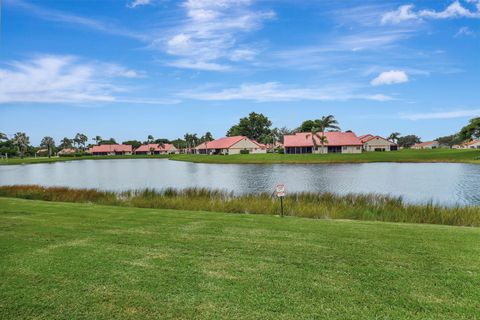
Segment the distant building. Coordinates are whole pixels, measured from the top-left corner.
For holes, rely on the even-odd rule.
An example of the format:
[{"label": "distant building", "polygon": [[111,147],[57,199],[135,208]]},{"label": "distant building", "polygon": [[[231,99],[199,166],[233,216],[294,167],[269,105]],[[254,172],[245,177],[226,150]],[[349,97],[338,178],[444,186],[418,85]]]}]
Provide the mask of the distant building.
[{"label": "distant building", "polygon": [[471,149],[480,149],[480,140],[474,140],[465,144],[466,148]]},{"label": "distant building", "polygon": [[359,138],[363,145],[363,150],[370,152],[371,151],[394,151],[398,150],[398,146],[394,142],[390,141],[389,140],[379,136],[374,136],[370,134],[365,135],[359,137]]},{"label": "distant building", "polygon": [[104,145],[94,146],[89,149],[89,153],[96,156],[106,155],[110,156],[115,155],[131,155],[132,153],[132,146],[130,145],[125,145],[114,144],[110,145]]},{"label": "distant building", "polygon": [[61,150],[57,153],[60,155],[73,154],[77,153],[77,150],[73,148],[65,148]]},{"label": "distant building", "polygon": [[199,145],[195,148],[195,152],[201,154],[222,154],[227,155],[236,154],[240,154],[242,151],[254,154],[262,153],[266,153],[266,147],[259,143],[244,136],[235,136],[231,137],[227,137],[215,140],[209,142],[205,142]]},{"label": "distant building", "polygon": [[412,146],[411,148],[414,149],[435,149],[440,147],[438,146],[440,146],[438,141],[429,141],[427,142],[419,143]]},{"label": "distant building", "polygon": [[139,148],[135,149],[135,154],[149,154],[147,155],[156,154],[170,154],[179,153],[179,150],[172,144],[171,144],[166,143],[162,145],[158,144],[153,144],[141,145]]},{"label": "distant building", "polygon": [[284,135],[284,148],[286,154],[324,153],[361,153],[363,145],[359,138],[352,132],[324,132],[327,141],[325,141],[323,150],[318,136],[323,135],[320,133],[312,137],[312,134],[307,132],[303,132],[292,135]]}]

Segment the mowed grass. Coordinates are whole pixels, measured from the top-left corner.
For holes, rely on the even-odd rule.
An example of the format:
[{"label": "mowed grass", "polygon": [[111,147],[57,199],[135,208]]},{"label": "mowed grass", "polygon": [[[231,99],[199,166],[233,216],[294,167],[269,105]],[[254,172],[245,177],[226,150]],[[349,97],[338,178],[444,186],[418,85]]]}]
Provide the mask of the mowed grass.
[{"label": "mowed grass", "polygon": [[0,318],[5,319],[478,319],[480,307],[480,229],[442,226],[349,221],[319,220],[261,215],[246,215],[131,208],[0,198]]},{"label": "mowed grass", "polygon": [[261,164],[284,163],[306,164],[331,163],[357,163],[380,162],[449,162],[472,163],[480,164],[480,150],[458,150],[448,149],[418,150],[406,149],[393,152],[366,152],[359,154],[258,154],[243,154],[223,156],[221,155],[171,155],[169,159],[173,160],[203,163],[220,163],[225,164],[230,163]]},{"label": "mowed grass", "polygon": [[170,155],[118,155],[116,156],[92,156],[70,157],[50,157],[52,158],[44,157],[27,157],[22,159],[18,158],[0,159],[0,165],[15,165],[26,164],[47,163],[62,162],[67,161],[90,160],[96,160],[127,159],[131,159],[154,158],[168,158]]}]

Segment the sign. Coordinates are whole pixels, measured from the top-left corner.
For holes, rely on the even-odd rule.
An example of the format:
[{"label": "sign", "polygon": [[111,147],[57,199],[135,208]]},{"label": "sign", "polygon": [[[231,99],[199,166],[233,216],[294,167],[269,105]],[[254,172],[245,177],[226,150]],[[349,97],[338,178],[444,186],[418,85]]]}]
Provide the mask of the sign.
[{"label": "sign", "polygon": [[276,186],[276,193],[277,197],[285,197],[286,192],[285,191],[285,185],[283,184],[279,184],[277,185]]}]

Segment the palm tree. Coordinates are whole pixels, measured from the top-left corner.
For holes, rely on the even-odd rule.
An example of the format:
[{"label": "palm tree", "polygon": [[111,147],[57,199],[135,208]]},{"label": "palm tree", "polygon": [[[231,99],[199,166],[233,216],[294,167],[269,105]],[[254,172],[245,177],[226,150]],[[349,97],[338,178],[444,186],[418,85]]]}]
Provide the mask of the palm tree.
[{"label": "palm tree", "polygon": [[204,136],[203,136],[201,140],[203,140],[205,144],[206,153],[208,154],[208,142],[213,141],[214,139],[212,134],[210,133],[212,132],[206,132]]},{"label": "palm tree", "polygon": [[319,137],[319,142],[321,143],[322,147],[322,155],[324,152],[324,145],[329,143],[328,142],[328,141],[326,136],[324,135],[323,135]]},{"label": "palm tree", "polygon": [[91,140],[94,140],[95,141],[98,146],[102,140],[103,140],[101,136],[97,135],[96,137]]},{"label": "palm tree", "polygon": [[46,148],[48,151],[48,156],[50,159],[53,150],[55,147],[55,142],[53,138],[47,136],[42,139],[40,146]]},{"label": "palm tree", "polygon": [[148,144],[153,143],[154,139],[153,135],[148,135],[147,140],[147,142]]},{"label": "palm tree", "polygon": [[80,147],[81,145],[83,150],[85,147],[86,142],[88,141],[88,137],[86,135],[79,133],[77,133],[74,139],[74,142]]},{"label": "palm tree", "polygon": [[[338,122],[334,117],[333,115],[329,115],[327,116],[322,116],[322,118],[315,121],[319,128],[322,134],[322,136],[325,136],[325,130],[330,129],[336,130],[340,130],[340,127],[338,126]],[[322,148],[322,153],[324,153],[324,147],[325,143],[321,141],[320,140]]]},{"label": "palm tree", "polygon": [[8,138],[6,134],[5,133],[1,133],[0,131],[0,140],[8,140]]},{"label": "palm tree", "polygon": [[397,143],[398,139],[399,138],[401,134],[397,132],[393,132],[395,133],[391,133],[387,139],[393,141],[395,143]]},{"label": "palm tree", "polygon": [[73,141],[67,137],[64,137],[60,142],[60,146],[59,147],[63,148],[61,149],[71,148],[72,146]]},{"label": "palm tree", "polygon": [[21,132],[17,132],[12,140],[15,147],[16,146],[18,152],[21,158],[23,159],[24,155],[27,150],[30,143],[29,138],[25,133]]},{"label": "palm tree", "polygon": [[[318,141],[322,142],[324,135],[325,134],[320,135],[321,130],[318,128],[313,127],[310,132],[310,133],[306,135],[306,137],[307,139],[311,137],[312,141],[312,145],[313,145],[312,149],[312,153],[317,150],[318,146],[316,138],[318,139]],[[323,142],[322,144],[322,154],[323,152]]]}]

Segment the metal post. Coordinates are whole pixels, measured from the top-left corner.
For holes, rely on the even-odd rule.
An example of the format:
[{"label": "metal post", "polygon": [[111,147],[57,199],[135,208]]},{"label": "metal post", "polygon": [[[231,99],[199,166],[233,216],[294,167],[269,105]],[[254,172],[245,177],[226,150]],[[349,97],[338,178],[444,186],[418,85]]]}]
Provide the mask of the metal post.
[{"label": "metal post", "polygon": [[281,207],[281,216],[282,218],[284,214],[283,203],[283,197],[280,197]]}]

